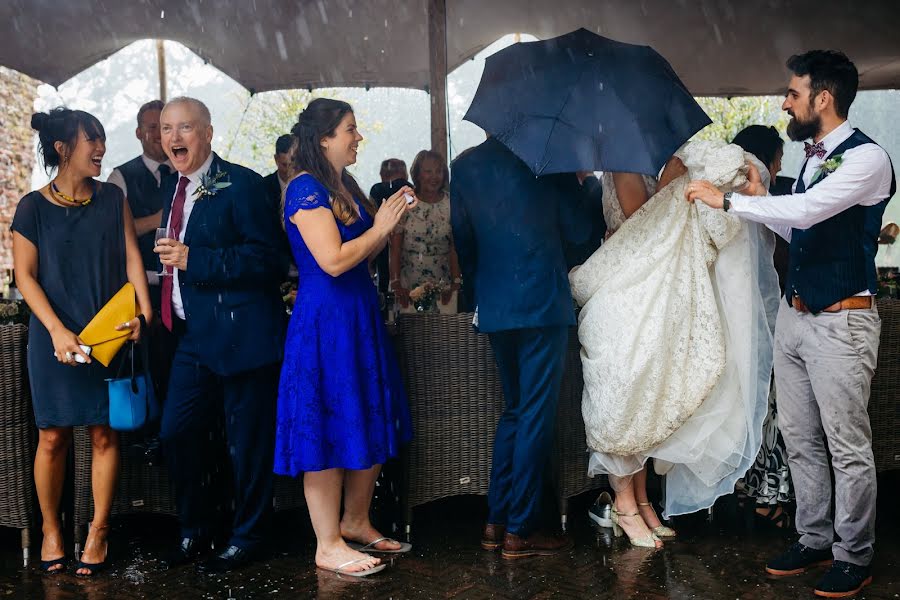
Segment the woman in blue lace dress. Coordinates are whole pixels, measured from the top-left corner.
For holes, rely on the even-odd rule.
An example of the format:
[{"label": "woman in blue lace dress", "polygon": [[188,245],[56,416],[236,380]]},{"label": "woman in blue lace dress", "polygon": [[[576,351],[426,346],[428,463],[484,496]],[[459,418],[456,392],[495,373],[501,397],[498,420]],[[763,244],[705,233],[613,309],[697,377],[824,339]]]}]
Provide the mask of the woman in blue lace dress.
[{"label": "woman in blue lace dress", "polygon": [[[378,255],[398,221],[417,202],[410,187],[404,187],[375,209],[345,168],[355,163],[360,136],[350,104],[322,97],[308,104],[292,131],[298,142],[294,157],[298,174],[286,188],[284,200],[285,226],[299,274],[298,294],[289,326],[279,390],[275,466],[276,473],[294,476],[304,472],[304,491],[317,540],[316,566],[348,575],[361,576],[383,570],[380,560],[358,551],[393,553],[409,551],[410,546],[382,537],[369,521],[369,506],[382,463],[395,455],[412,434],[407,399],[391,344],[381,318],[376,290],[369,275],[368,261]],[[345,514],[340,513],[342,494]],[[405,194],[414,200],[408,206]]]}]

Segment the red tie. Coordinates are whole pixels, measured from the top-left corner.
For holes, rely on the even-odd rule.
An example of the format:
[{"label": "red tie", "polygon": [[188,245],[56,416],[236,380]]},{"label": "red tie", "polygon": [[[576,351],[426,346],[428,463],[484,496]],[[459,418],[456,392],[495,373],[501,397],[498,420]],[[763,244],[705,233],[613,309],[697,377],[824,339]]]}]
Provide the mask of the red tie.
[{"label": "red tie", "polygon": [[[182,228],[186,195],[186,188],[190,181],[187,177],[181,176],[179,180],[171,211],[169,233],[175,239],[179,238]],[[162,321],[168,330],[172,331],[173,326],[172,307],[173,283],[174,275],[163,277],[161,293],[161,313]],[[165,269],[170,274],[174,272],[174,267],[169,266]]]}]

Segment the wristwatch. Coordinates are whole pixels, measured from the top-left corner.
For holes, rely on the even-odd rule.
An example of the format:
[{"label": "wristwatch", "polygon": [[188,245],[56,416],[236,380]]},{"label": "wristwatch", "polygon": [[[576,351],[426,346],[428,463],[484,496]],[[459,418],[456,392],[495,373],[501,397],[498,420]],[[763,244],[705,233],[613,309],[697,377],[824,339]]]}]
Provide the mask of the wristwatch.
[{"label": "wristwatch", "polygon": [[725,192],[723,198],[723,209],[726,213],[728,211],[731,205],[731,198],[733,194],[733,192]]}]

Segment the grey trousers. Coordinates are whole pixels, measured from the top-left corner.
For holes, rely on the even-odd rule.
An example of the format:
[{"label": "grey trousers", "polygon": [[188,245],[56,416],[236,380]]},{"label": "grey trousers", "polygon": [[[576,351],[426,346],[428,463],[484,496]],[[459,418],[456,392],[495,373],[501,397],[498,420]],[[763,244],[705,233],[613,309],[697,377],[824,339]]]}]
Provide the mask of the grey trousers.
[{"label": "grey trousers", "polygon": [[[872,562],[876,500],[876,476],[871,443],[871,429],[867,410],[872,378],[876,366],[881,324],[876,308],[814,314],[799,312],[782,301],[776,321],[774,360],[775,380],[778,397],[779,423],[786,446],[790,470],[796,492],[797,508],[796,523],[802,544],[815,549],[832,548],[834,559],[865,566]],[[831,452],[831,465],[826,452]]]}]

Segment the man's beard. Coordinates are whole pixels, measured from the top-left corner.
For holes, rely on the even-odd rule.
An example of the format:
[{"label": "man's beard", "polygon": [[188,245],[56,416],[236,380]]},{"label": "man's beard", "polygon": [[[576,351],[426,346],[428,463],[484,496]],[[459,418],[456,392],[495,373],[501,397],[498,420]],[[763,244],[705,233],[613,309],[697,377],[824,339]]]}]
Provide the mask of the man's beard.
[{"label": "man's beard", "polygon": [[789,138],[793,141],[803,141],[807,139],[813,138],[819,133],[821,125],[821,118],[818,114],[814,114],[808,121],[801,121],[796,117],[792,117],[787,126],[786,131]]}]

